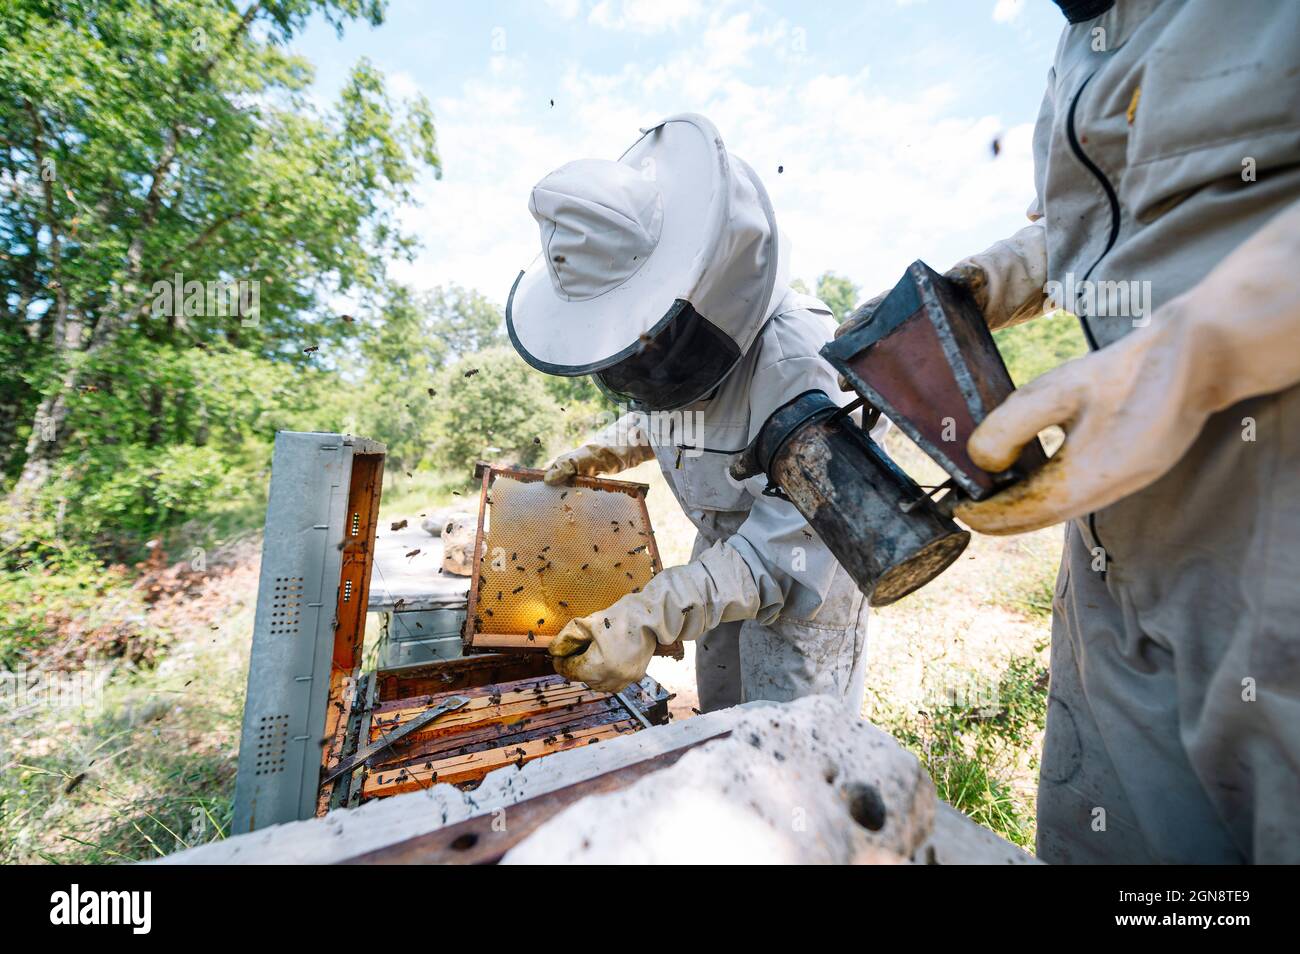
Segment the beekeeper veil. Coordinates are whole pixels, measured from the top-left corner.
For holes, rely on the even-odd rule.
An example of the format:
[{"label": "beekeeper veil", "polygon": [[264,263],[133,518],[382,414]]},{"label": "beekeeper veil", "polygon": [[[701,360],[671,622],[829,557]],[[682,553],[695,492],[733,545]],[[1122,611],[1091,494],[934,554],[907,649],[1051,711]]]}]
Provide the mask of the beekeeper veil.
[{"label": "beekeeper veil", "polygon": [[586,159],[567,164],[543,178],[532,190],[528,208],[540,226],[541,254],[516,278],[506,308],[507,328],[515,348],[530,365],[546,373],[567,376],[592,375],[608,394],[644,409],[671,410],[704,398],[725,378],[756,339],[784,288],[783,261],[773,209],[760,179],[744,162],[728,153],[714,125],[702,116],[682,113],[651,127],[617,161]]}]

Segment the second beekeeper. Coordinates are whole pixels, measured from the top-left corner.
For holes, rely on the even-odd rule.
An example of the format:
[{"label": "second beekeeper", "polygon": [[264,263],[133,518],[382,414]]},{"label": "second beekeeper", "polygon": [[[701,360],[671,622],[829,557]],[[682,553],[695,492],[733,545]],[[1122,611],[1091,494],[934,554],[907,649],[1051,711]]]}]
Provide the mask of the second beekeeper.
[{"label": "second beekeeper", "polygon": [[862,701],[867,605],[857,587],[789,502],[763,494],[764,478],[736,483],[727,468],[775,409],[809,388],[839,395],[833,373],[817,354],[836,326],[826,305],[787,287],[787,264],[771,203],[755,171],[727,151],[715,126],[702,116],[683,113],[650,128],[616,161],[583,158],[557,169],[534,186],[528,208],[540,226],[541,254],[517,279],[507,305],[507,326],[514,346],[530,365],[551,375],[589,376],[630,411],[586,445],[560,456],[548,469],[547,483],[563,483],[575,475],[612,474],[656,456],[674,493],[698,533],[691,562],[661,571],[641,592],[628,595],[603,612],[569,622],[548,647],[559,673],[598,689],[614,691],[643,676],[657,643],[696,639],[696,669],[701,709],[709,711],[756,699],[784,701],[818,692],[837,696],[857,711]]}]

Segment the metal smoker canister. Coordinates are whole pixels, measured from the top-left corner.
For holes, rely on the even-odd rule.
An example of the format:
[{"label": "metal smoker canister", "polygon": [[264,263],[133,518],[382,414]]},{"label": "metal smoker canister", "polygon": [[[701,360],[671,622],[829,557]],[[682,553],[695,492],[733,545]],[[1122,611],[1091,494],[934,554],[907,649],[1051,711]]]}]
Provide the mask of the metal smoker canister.
[{"label": "metal smoker canister", "polygon": [[952,564],[966,547],[971,536],[938,510],[932,500],[821,390],[805,392],[776,410],[768,419],[753,442],[732,466],[732,475],[740,480],[765,472],[771,486],[787,497],[807,520],[874,606],[885,606],[923,586]]}]

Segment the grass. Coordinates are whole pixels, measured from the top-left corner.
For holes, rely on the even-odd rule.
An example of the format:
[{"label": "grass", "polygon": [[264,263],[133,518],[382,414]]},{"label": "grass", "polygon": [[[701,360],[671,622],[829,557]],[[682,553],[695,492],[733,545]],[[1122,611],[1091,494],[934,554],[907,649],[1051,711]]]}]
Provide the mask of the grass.
[{"label": "grass", "polygon": [[[224,837],[228,831],[258,568],[256,543],[246,540],[214,555],[196,584],[163,596],[143,611],[146,626],[167,642],[167,653],[156,666],[146,667],[124,660],[95,659],[62,678],[88,678],[91,687],[82,697],[69,693],[52,706],[37,698],[25,705],[0,705],[0,862],[105,863],[147,859]],[[127,607],[132,591],[119,586],[120,605]],[[58,674],[44,672],[41,679],[58,678]]]},{"label": "grass", "polygon": [[380,519],[424,513],[434,509],[453,507],[476,513],[480,489],[479,482],[474,480],[471,473],[462,474],[443,471],[420,470],[408,474],[389,470],[385,475],[381,501]]},{"label": "grass", "polygon": [[875,714],[884,726],[920,758],[934,780],[939,796],[967,815],[1019,845],[1032,849],[1034,834],[1034,797],[1031,784],[1037,771],[1039,745],[1046,718],[1046,670],[1037,655],[1014,656],[992,686],[977,685],[977,691],[933,697],[922,709],[887,703],[877,705]]},{"label": "grass", "polygon": [[[865,716],[890,732],[922,760],[934,780],[941,798],[1012,842],[1033,848],[1038,760],[1045,718],[1051,603],[1062,538],[1059,527],[1013,537],[974,536],[962,557],[938,579],[894,605],[875,611],[870,631]],[[896,461],[922,484],[938,484],[945,475],[896,428],[887,435],[885,445]]]}]

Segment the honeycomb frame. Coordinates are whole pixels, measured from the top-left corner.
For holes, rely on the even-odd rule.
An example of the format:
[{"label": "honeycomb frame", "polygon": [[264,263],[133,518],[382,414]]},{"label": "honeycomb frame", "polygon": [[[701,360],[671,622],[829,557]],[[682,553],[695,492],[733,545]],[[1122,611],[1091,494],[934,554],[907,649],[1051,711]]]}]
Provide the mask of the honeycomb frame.
[{"label": "honeycomb frame", "polygon": [[[466,652],[543,651],[568,621],[603,610],[625,595],[640,589],[663,568],[646,505],[647,484],[577,476],[564,486],[553,487],[543,483],[544,470],[480,464],[475,473],[482,478],[471,582],[463,640]],[[657,654],[682,658],[681,642],[658,647]]]}]

